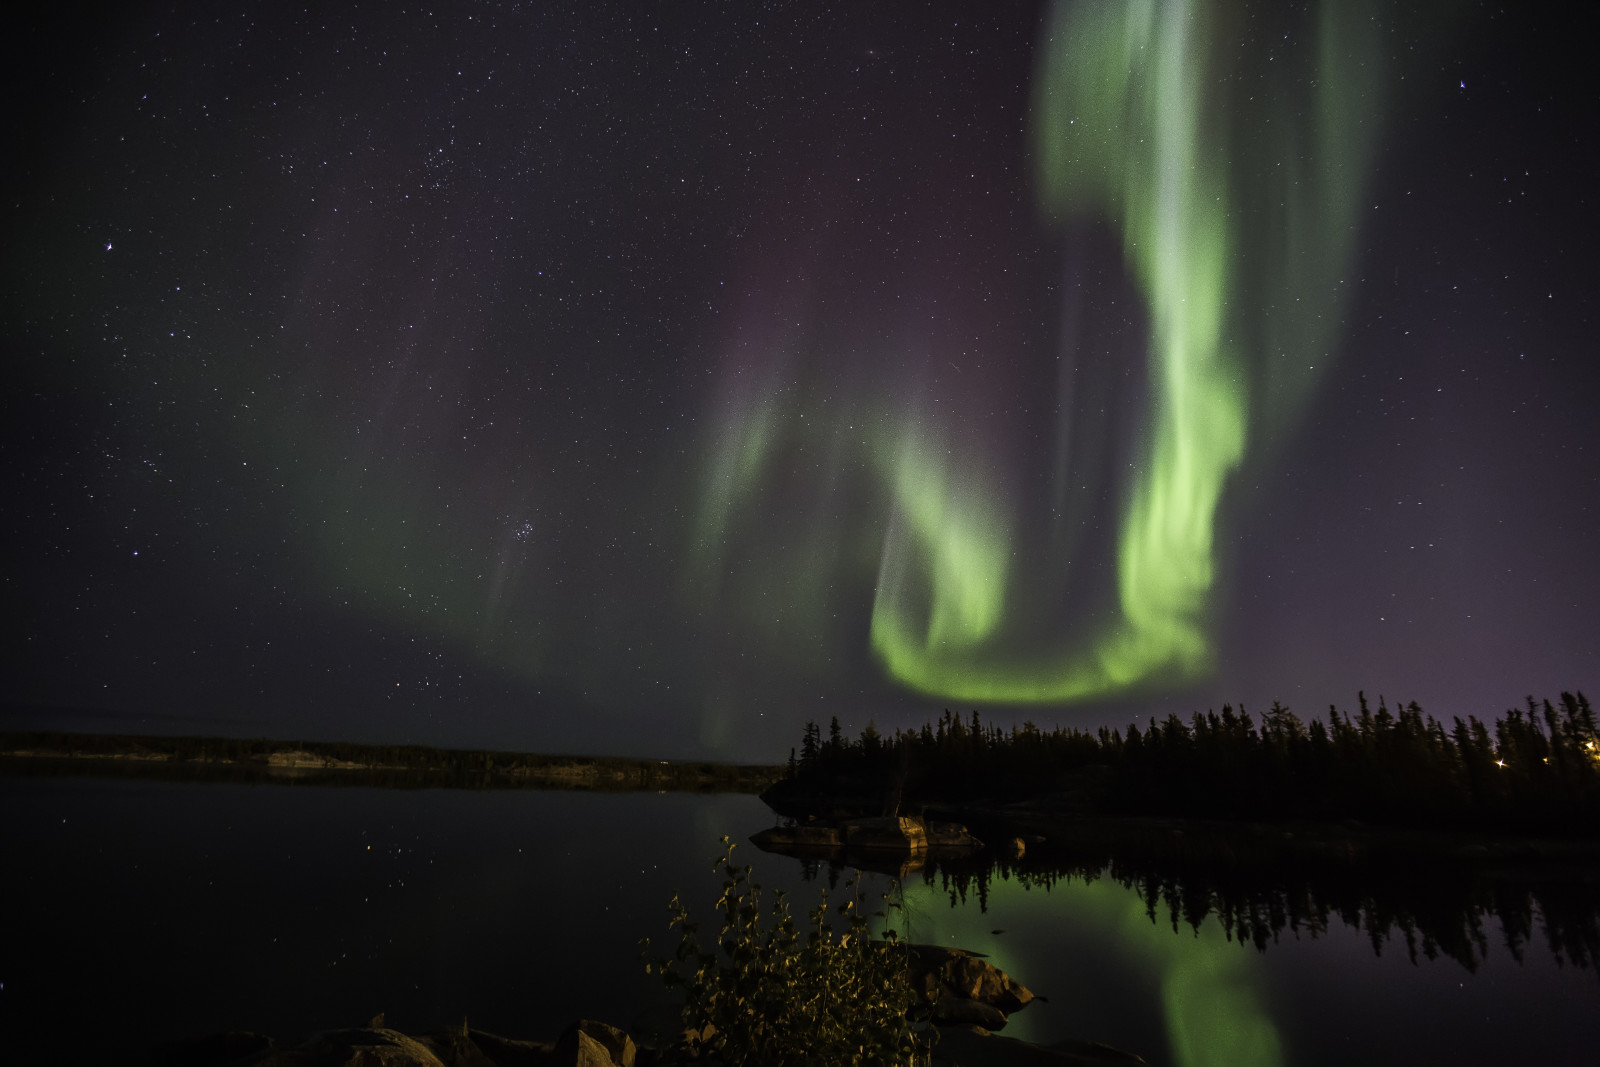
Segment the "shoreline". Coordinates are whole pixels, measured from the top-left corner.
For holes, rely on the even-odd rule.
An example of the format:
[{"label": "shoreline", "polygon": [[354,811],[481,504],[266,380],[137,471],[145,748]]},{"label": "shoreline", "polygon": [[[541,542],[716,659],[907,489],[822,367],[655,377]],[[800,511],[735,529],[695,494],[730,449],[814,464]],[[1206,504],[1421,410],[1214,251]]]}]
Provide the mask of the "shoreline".
[{"label": "shoreline", "polygon": [[398,788],[585,789],[589,790],[760,793],[782,777],[782,766],[719,763],[705,760],[653,760],[636,758],[278,739],[145,735],[81,734],[45,731],[0,732],[0,773],[22,777],[89,776],[158,778],[181,781],[238,781],[265,784],[361,785]]}]

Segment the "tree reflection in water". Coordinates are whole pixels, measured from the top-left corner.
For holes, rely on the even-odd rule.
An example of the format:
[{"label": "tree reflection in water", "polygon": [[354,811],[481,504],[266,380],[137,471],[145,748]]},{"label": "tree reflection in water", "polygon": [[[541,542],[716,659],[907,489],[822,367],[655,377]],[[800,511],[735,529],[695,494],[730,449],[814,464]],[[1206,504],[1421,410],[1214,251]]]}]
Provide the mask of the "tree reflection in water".
[{"label": "tree reflection in water", "polygon": [[[1364,932],[1377,956],[1402,944],[1409,960],[1448,958],[1474,973],[1491,948],[1485,925],[1498,919],[1505,951],[1520,962],[1541,944],[1559,963],[1594,971],[1600,958],[1600,864],[1591,856],[1553,852],[1561,846],[1445,841],[1406,836],[1320,836],[1304,842],[1279,829],[1173,827],[1169,824],[1137,824],[1119,829],[1095,827],[1097,841],[1063,844],[1034,840],[1018,858],[993,853],[970,859],[932,859],[908,877],[939,888],[956,908],[974,904],[986,912],[991,883],[998,879],[1046,891],[1061,883],[1110,881],[1137,894],[1151,922],[1197,931],[1208,916],[1215,919],[1229,940],[1265,951],[1284,934],[1318,936],[1327,933],[1331,918]],[[808,861],[805,876],[838,882],[838,864]],[[991,826],[989,840],[1005,839]]]}]

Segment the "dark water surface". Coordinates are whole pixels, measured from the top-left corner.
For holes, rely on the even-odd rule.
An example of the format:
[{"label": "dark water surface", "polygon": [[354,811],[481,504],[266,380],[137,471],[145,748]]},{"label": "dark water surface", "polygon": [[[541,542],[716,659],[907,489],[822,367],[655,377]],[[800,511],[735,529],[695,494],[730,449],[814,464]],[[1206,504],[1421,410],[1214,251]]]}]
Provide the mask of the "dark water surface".
[{"label": "dark water surface", "polygon": [[[549,1039],[579,1016],[629,1025],[662,994],[638,964],[638,938],[651,934],[667,952],[666,901],[677,890],[708,927],[719,880],[711,868],[723,832],[741,841],[775,820],[756,797],[339,788],[0,778],[5,873],[0,883],[5,932],[0,944],[0,1060],[33,1063],[76,1047],[79,1060],[142,1050],[164,1040],[234,1029],[291,1038],[387,1013],[388,1024],[414,1033],[461,1021],[510,1036]],[[1059,880],[1049,887],[997,872],[982,885],[912,875],[904,891],[911,937],[989,952],[994,962],[1049,999],[1014,1016],[1006,1034],[1042,1042],[1072,1036],[1111,1042],[1158,1064],[1593,1063],[1600,1045],[1600,983],[1591,961],[1579,967],[1548,950],[1536,922],[1519,962],[1506,947],[1498,919],[1484,919],[1475,970],[1449,958],[1412,960],[1393,940],[1377,955],[1369,932],[1333,918],[1317,933],[1283,931],[1263,952],[1228,939],[1215,917],[1174,929],[1163,907],[1153,921],[1141,894],[1108,878]],[[738,852],[766,887],[790,889],[801,911],[831,872],[745,847]],[[869,892],[892,888],[885,876],[868,876]]]}]

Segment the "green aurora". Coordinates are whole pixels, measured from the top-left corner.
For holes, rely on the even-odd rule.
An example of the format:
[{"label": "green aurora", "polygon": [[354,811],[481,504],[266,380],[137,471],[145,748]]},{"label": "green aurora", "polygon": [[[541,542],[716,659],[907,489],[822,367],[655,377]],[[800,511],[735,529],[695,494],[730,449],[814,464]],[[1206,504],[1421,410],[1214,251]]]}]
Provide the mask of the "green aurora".
[{"label": "green aurora", "polygon": [[[1147,1],[1056,5],[1045,21],[1036,50],[1032,117],[1036,197],[1048,233],[1066,224],[1111,226],[1120,238],[1127,272],[1146,304],[1148,400],[1136,462],[1123,491],[1116,543],[1115,605],[1081,605],[1096,624],[1069,634],[1034,603],[1076,598],[1065,560],[1029,552],[1022,502],[1039,491],[1005,483],[1000,448],[944,409],[935,415],[914,375],[878,383],[877,398],[840,415],[781,387],[743,387],[727,407],[700,513],[698,583],[714,588],[728,561],[718,555],[741,508],[754,514],[793,470],[782,461],[786,448],[830,451],[833,467],[864,471],[884,503],[870,627],[871,647],[890,677],[913,691],[946,698],[1007,703],[1065,702],[1204,677],[1213,661],[1208,628],[1219,579],[1217,540],[1229,480],[1257,447],[1292,426],[1293,412],[1312,389],[1332,338],[1380,96],[1372,18],[1361,5],[1324,5],[1313,40],[1286,45],[1270,72],[1242,69],[1238,21],[1208,6]],[[831,561],[802,548],[772,555],[770,566],[789,567],[788,588],[816,588]]]}]

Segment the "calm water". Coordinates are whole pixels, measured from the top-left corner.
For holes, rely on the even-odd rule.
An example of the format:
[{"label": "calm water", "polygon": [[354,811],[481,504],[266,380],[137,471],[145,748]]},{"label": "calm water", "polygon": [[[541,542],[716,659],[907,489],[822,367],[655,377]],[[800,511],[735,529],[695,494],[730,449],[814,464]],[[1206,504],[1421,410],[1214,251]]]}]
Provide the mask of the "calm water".
[{"label": "calm water", "polygon": [[[364,789],[2,778],[5,934],[0,944],[0,1048],[24,1054],[80,1034],[85,1056],[234,1028],[290,1037],[387,1013],[389,1024],[415,1033],[460,1020],[511,1036],[553,1038],[567,1022],[586,1015],[630,1026],[661,994],[637,964],[637,939],[649,933],[668,949],[665,903],[678,890],[706,923],[719,882],[711,869],[722,832],[742,841],[774,820],[755,797]],[[1474,973],[1451,959],[1409,961],[1402,944],[1375,955],[1368,933],[1333,919],[1317,936],[1284,934],[1264,952],[1227,940],[1215,919],[1174,930],[1163,909],[1153,923],[1139,894],[1108,879],[1060,881],[1047,889],[996,876],[983,895],[913,876],[904,891],[912,937],[980,950],[1049,1000],[1014,1016],[1006,1034],[1043,1042],[1071,1035],[1114,1043],[1158,1064],[1592,1063],[1600,1045],[1600,982],[1591,968],[1558,963],[1535,930],[1518,963],[1493,918],[1482,924],[1483,956]],[[739,852],[764,885],[815,899],[801,864],[744,846]],[[886,877],[869,876],[872,891],[889,888]]]}]

